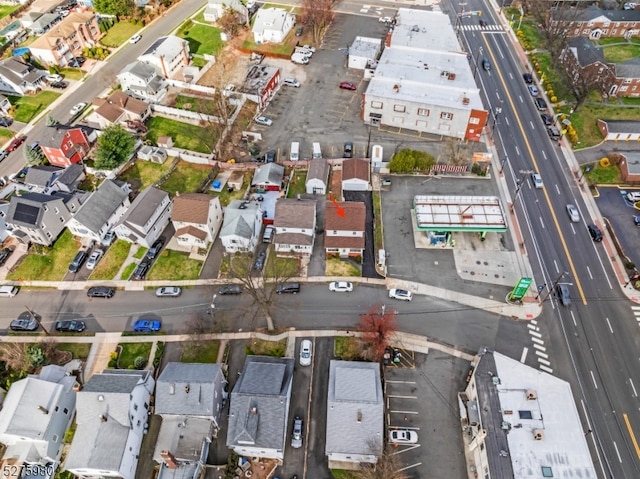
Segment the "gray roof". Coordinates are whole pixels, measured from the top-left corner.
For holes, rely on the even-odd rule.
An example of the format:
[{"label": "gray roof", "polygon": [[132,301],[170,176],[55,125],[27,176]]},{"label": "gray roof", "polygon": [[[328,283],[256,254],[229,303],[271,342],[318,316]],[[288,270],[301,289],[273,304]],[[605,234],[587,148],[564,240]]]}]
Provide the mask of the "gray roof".
[{"label": "gray roof", "polygon": [[142,227],[146,224],[156,211],[159,205],[168,197],[168,193],[152,186],[139,193],[120,222],[138,228]]},{"label": "gray roof", "polygon": [[316,179],[320,180],[326,184],[327,183],[330,169],[329,164],[327,160],[322,158],[323,159],[313,159],[310,163],[306,179],[307,183],[309,180]]},{"label": "gray roof", "polygon": [[582,36],[570,38],[567,42],[567,44],[576,58],[580,66],[583,67],[598,62],[605,64],[604,56],[602,50],[596,46],[588,39]]},{"label": "gray roof", "polygon": [[60,18],[60,15],[56,13],[45,13],[32,22],[32,25],[28,28],[31,30],[43,29],[49,26]]},{"label": "gray roof", "polygon": [[326,453],[344,453],[368,455],[380,455],[383,447],[384,431],[384,403],[380,373],[380,367],[378,363],[330,360],[327,408]]},{"label": "gray roof", "polygon": [[0,61],[0,76],[4,77],[12,83],[16,85],[23,85],[23,83],[34,83],[45,76],[46,76],[45,72],[36,69],[32,66],[26,63],[21,57],[14,56],[7,59]]},{"label": "gray roof", "polygon": [[254,174],[251,185],[253,186],[258,185],[266,185],[268,184],[280,186],[283,180],[284,174],[284,167],[275,163],[267,163],[257,168]]},{"label": "gray roof", "polygon": [[101,374],[94,374],[83,387],[83,392],[118,393],[124,393],[129,394],[141,380],[148,376],[149,371],[127,370],[112,369],[103,371]]},{"label": "gray roof", "polygon": [[62,173],[63,169],[61,168],[50,166],[34,166],[29,168],[24,180],[25,184],[43,187],[48,187],[52,185],[58,176]]},{"label": "gray roof", "polygon": [[84,166],[79,163],[72,163],[71,165],[67,166],[61,174],[57,178],[55,182],[71,186],[84,174]]},{"label": "gray roof", "polygon": [[640,133],[640,121],[626,120],[620,120],[600,119],[598,120],[605,123],[607,127],[607,131],[610,133]]},{"label": "gray roof", "polygon": [[28,193],[21,196],[12,196],[6,222],[14,224],[23,225],[29,227],[33,227],[40,224],[40,220],[43,213],[43,205],[54,202],[65,203],[64,199],[58,195],[54,196],[37,193]]},{"label": "gray roof", "polygon": [[216,416],[216,410],[214,393],[216,380],[222,373],[220,364],[205,364],[170,362],[163,370],[156,383],[156,402],[155,413],[161,415],[166,414],[211,417]]},{"label": "gray roof", "polygon": [[84,203],[73,218],[93,233],[97,233],[101,228],[122,204],[124,200],[128,197],[128,193],[121,188],[112,180],[106,179],[98,188]]},{"label": "gray roof", "polygon": [[619,151],[625,157],[627,161],[626,166],[628,172],[635,175],[640,174],[640,152],[634,151]]},{"label": "gray roof", "polygon": [[636,22],[640,21],[640,10],[604,10],[594,5],[582,9],[559,8],[551,11],[553,20],[562,20],[570,22],[588,22],[596,19],[600,17],[604,17],[612,22]]},{"label": "gray roof", "polygon": [[163,57],[173,58],[178,54],[179,54],[188,42],[182,38],[172,35],[158,38],[140,57],[150,55],[158,58]]},{"label": "gray roof", "polygon": [[640,58],[635,57],[624,62],[615,64],[615,69],[616,77],[620,78],[631,79],[636,79],[640,78]]},{"label": "gray roof", "polygon": [[[256,202],[249,202],[238,200],[232,200],[229,205],[225,208],[224,213],[223,224],[219,234],[220,237],[235,235],[248,239],[252,238],[254,234],[254,230],[256,211],[261,206]],[[243,203],[247,208],[239,209]]]},{"label": "gray roof", "polygon": [[237,445],[284,450],[287,425],[288,409],[291,390],[291,384],[294,366],[294,360],[290,358],[279,358],[260,356],[247,356],[243,370],[232,392],[230,402],[230,413],[226,446],[231,447]]},{"label": "gray roof", "polygon": [[162,89],[164,82],[164,80],[155,66],[138,61],[136,61],[127,65],[119,74],[127,73],[127,72],[145,81],[145,86],[135,86],[136,91],[145,91],[154,93]]}]

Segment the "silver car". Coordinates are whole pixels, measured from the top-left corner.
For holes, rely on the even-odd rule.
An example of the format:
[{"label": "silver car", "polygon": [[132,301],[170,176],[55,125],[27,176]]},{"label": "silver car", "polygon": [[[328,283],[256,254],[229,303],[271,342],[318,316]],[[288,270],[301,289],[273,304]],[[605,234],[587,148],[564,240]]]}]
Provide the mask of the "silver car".
[{"label": "silver car", "polygon": [[580,221],[580,217],[577,207],[572,204],[567,204],[566,207],[567,212],[569,216],[571,222],[578,222]]},{"label": "silver car", "polygon": [[255,123],[266,126],[270,126],[274,123],[273,122],[270,118],[264,116],[260,116],[255,118]]},{"label": "silver car", "polygon": [[168,287],[162,287],[157,289],[156,292],[156,296],[159,297],[175,297],[180,296],[181,292],[181,288],[179,287],[170,286]]},{"label": "silver car", "polygon": [[292,435],[291,446],[294,448],[298,448],[302,447],[303,442],[302,435],[303,421],[298,415],[294,419],[293,430]]},{"label": "silver car", "polygon": [[104,251],[100,249],[96,249],[98,250],[93,251],[88,260],[86,264],[86,268],[89,270],[94,270],[102,257],[104,253]]}]

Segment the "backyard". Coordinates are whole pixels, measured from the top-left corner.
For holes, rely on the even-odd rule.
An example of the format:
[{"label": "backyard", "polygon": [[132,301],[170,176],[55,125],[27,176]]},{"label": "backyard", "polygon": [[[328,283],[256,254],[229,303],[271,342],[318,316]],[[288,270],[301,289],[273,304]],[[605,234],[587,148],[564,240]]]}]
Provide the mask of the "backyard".
[{"label": "backyard", "polygon": [[157,144],[158,138],[162,136],[167,136],[171,137],[174,143],[175,147],[189,150],[205,154],[210,154],[218,140],[210,129],[157,116],[153,116],[147,124],[149,131],[147,134],[146,139],[151,141],[152,143]]},{"label": "backyard", "polygon": [[152,185],[157,184],[162,177],[171,169],[173,162],[169,159],[162,164],[139,160],[135,161],[132,166],[127,169],[119,175],[118,179],[127,182],[132,185],[132,188],[140,191]]},{"label": "backyard", "polygon": [[179,161],[176,167],[164,182],[160,185],[163,190],[167,192],[170,196],[174,196],[178,193],[198,192],[204,184],[212,170],[212,167],[208,165],[201,165],[190,163],[183,161]]},{"label": "backyard", "polygon": [[15,107],[14,120],[23,123],[28,123],[34,119],[37,115],[48,108],[50,104],[54,102],[60,95],[59,93],[48,91],[42,91],[35,95],[21,97],[17,96],[6,95],[9,100]]},{"label": "backyard", "polygon": [[306,187],[305,183],[307,174],[307,170],[302,170],[296,169],[293,173],[289,184],[289,188],[287,194],[287,198],[296,198],[298,194],[306,194]]},{"label": "backyard", "polygon": [[24,280],[32,280],[53,281],[62,280],[66,273],[70,263],[77,252],[79,246],[76,242],[68,229],[64,231],[51,248],[42,248],[42,254],[29,254],[25,256],[18,266],[13,270],[7,274],[7,279],[15,281]]},{"label": "backyard", "polygon": [[109,29],[107,33],[100,41],[101,44],[110,48],[116,48],[127,42],[135,34],[141,29],[141,26],[128,22],[119,22]]},{"label": "backyard", "polygon": [[185,39],[189,44],[190,53],[202,55],[205,54],[214,55],[218,55],[224,46],[223,42],[220,35],[220,29],[215,27],[199,23],[195,23],[191,20],[188,20],[178,29],[177,36]]}]

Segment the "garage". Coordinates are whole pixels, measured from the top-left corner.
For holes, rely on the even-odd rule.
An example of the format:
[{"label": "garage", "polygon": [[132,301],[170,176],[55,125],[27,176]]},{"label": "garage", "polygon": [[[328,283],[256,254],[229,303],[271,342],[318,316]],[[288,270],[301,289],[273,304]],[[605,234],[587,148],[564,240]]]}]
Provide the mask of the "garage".
[{"label": "garage", "polygon": [[370,165],[368,160],[364,159],[347,159],[343,161],[342,168],[342,191],[371,191],[370,176]]}]

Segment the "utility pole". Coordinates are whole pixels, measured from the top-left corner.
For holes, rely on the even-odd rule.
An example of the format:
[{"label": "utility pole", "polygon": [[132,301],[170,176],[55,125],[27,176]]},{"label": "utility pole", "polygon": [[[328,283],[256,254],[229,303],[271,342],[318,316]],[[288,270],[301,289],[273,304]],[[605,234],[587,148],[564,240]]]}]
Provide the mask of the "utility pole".
[{"label": "utility pole", "polygon": [[484,47],[480,46],[476,58],[474,72],[474,80],[476,77],[480,60],[480,57],[483,53],[483,48]]},{"label": "utility pole", "polygon": [[46,336],[50,336],[50,334],[44,327],[41,322],[39,315],[38,315],[31,310],[28,306],[25,306],[25,307],[27,311],[33,318],[38,324],[39,328],[41,328],[44,332]]},{"label": "utility pole", "polygon": [[520,170],[519,172],[522,176],[516,182],[517,186],[515,191],[513,200],[511,204],[512,211],[515,207],[516,201],[518,197],[525,180],[526,175],[529,175],[534,173],[534,171],[530,170]]},{"label": "utility pole", "polygon": [[547,292],[540,302],[544,303],[551,293],[556,287],[560,282],[562,278],[566,275],[569,275],[569,272],[563,271],[554,282],[551,287]]}]

